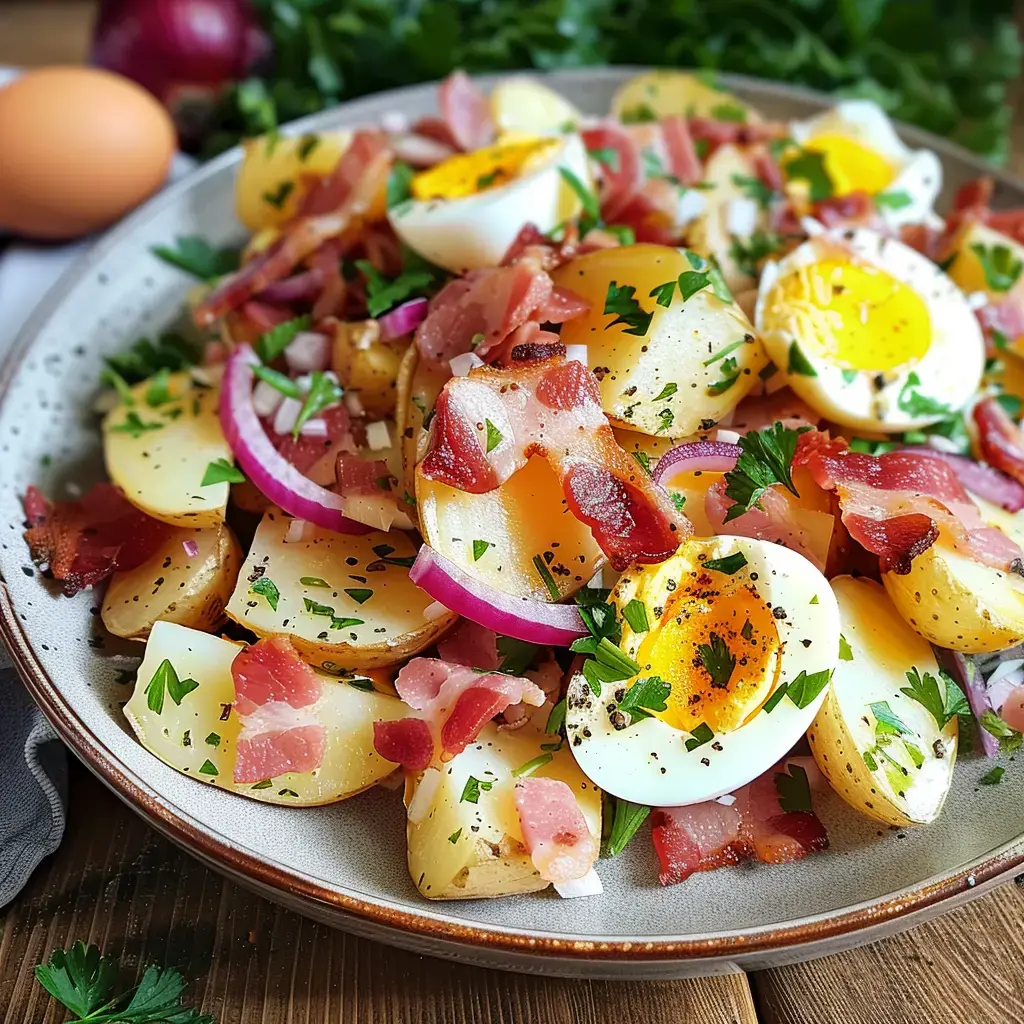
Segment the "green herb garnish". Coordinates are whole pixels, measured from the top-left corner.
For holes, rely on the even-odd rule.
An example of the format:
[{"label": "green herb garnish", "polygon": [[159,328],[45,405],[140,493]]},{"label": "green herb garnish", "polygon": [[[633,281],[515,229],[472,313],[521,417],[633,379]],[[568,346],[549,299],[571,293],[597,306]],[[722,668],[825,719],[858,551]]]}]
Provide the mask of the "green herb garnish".
[{"label": "green herb garnish", "polygon": [[792,430],[776,422],[770,427],[741,436],[737,442],[742,450],[735,467],[725,475],[726,495],[735,502],[727,511],[725,521],[729,522],[755,506],[760,507],[760,498],[772,485],[781,484],[797,497],[800,497],[792,481],[792,463],[800,433],[809,428]]},{"label": "green herb garnish", "polygon": [[208,281],[232,272],[238,269],[240,260],[240,249],[231,247],[217,249],[203,239],[196,236],[181,236],[176,238],[174,246],[153,246],[151,252],[165,262],[182,270],[201,280]]},{"label": "green herb garnish", "polygon": [[715,632],[711,632],[709,637],[710,643],[697,645],[698,656],[711,681],[711,685],[716,688],[726,688],[736,665],[736,656],[731,653],[724,638]]},{"label": "green herb garnish", "polygon": [[256,580],[250,585],[249,592],[263,597],[274,611],[277,611],[280,595],[280,591],[274,582],[269,578],[265,576]]},{"label": "green herb garnish", "polygon": [[200,486],[204,487],[225,482],[230,483],[244,483],[246,479],[245,475],[236,467],[222,457],[210,462],[207,466]]},{"label": "green herb garnish", "polygon": [[161,714],[164,706],[165,693],[170,696],[175,705],[180,706],[185,696],[199,687],[199,683],[191,678],[180,680],[172,664],[168,659],[163,659],[144,691],[147,701],[148,708],[157,714]]},{"label": "green herb garnish", "polygon": [[643,310],[635,296],[635,287],[630,285],[619,286],[617,282],[611,281],[608,287],[603,311],[605,315],[613,315],[616,317],[605,329],[624,323],[628,327],[623,333],[639,337],[647,336],[654,313]]}]

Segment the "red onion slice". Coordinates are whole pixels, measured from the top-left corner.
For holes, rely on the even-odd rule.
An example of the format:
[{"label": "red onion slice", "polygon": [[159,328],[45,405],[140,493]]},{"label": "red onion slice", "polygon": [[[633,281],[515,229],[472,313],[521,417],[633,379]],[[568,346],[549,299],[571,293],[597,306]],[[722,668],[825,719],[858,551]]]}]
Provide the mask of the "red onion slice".
[{"label": "red onion slice", "polygon": [[942,460],[951,466],[960,482],[968,491],[1011,512],[1017,512],[1024,508],[1024,487],[1020,483],[993,467],[973,461],[965,456],[941,451],[932,447],[915,445],[900,449]]},{"label": "red onion slice", "polygon": [[659,459],[653,477],[655,483],[664,486],[671,477],[681,472],[726,472],[734,468],[737,459],[741,453],[740,446],[731,443],[714,441],[700,441],[680,445],[672,449]]},{"label": "red onion slice", "polygon": [[344,516],[345,498],[325,489],[303,475],[280,455],[266,434],[253,405],[253,366],[260,362],[249,345],[239,345],[228,359],[221,389],[219,411],[221,426],[227,442],[242,469],[267,499],[291,515],[336,532],[353,534],[370,533],[373,529]]},{"label": "red onion slice", "polygon": [[527,598],[514,597],[477,580],[425,543],[421,548],[410,571],[410,579],[429,595],[449,609],[498,633],[536,644],[564,647],[589,633],[575,605],[547,603]]},{"label": "red onion slice", "polygon": [[257,300],[274,303],[284,303],[305,300],[313,300],[318,297],[323,286],[323,272],[316,267],[271,284],[256,296]]},{"label": "red onion slice", "polygon": [[380,317],[378,321],[381,341],[387,341],[407,335],[416,329],[423,321],[427,315],[429,303],[426,298],[416,298],[406,302]]},{"label": "red onion slice", "polygon": [[999,755],[999,744],[997,739],[979,724],[985,710],[992,710],[984,678],[970,657],[959,652],[935,648],[938,664],[954,679],[963,690],[968,699],[971,710],[978,724],[976,730],[980,738],[981,747],[986,757],[995,757]]}]

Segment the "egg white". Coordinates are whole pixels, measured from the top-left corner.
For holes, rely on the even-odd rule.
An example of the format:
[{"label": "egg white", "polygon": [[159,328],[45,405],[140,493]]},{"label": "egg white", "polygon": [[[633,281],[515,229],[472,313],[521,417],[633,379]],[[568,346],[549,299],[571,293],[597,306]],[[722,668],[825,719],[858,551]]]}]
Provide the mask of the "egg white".
[{"label": "egg white", "polygon": [[426,259],[455,273],[499,264],[521,229],[529,222],[546,233],[580,212],[580,202],[560,172],[561,167],[571,171],[584,186],[590,187],[590,176],[586,151],[579,134],[564,136],[556,152],[541,166],[504,185],[457,199],[408,200],[389,211],[388,219],[399,238]]},{"label": "egg white", "polygon": [[[823,417],[848,427],[883,432],[900,432],[929,425],[964,407],[978,389],[984,368],[985,348],[981,329],[965,296],[943,271],[923,255],[908,246],[867,229],[852,229],[839,232],[825,232],[808,240],[777,263],[769,263],[762,274],[755,311],[755,325],[769,355],[780,371],[776,374]],[[928,350],[921,358],[880,374],[871,370],[856,371],[852,381],[844,378],[845,367],[827,357],[813,340],[799,337],[789,329],[765,329],[765,311],[775,283],[800,269],[812,265],[839,251],[849,252],[851,261],[878,267],[916,292],[926,302],[932,335]],[[947,406],[947,412],[912,414],[898,404],[905,388]],[[788,372],[790,345],[795,341],[817,375],[811,376]],[[917,374],[918,384],[913,384],[909,375]]]},{"label": "egg white", "polygon": [[[601,788],[622,799],[650,806],[677,806],[703,802],[734,791],[760,775],[787,754],[811,724],[828,691],[828,685],[807,707],[799,708],[785,695],[769,713],[759,709],[746,724],[688,752],[684,744],[690,735],[652,716],[616,731],[607,710],[618,684],[604,683],[601,696],[595,696],[581,672],[570,680],[567,697],[567,735],[570,747],[584,773]],[[776,620],[781,645],[779,685],[793,681],[803,670],[809,675],[824,670],[832,672],[837,664],[840,624],[837,602],[824,576],[800,554],[771,543],[742,537],[722,536],[703,542],[717,559],[741,551],[748,562],[735,576],[755,577],[761,599],[785,610],[785,617]]]}]

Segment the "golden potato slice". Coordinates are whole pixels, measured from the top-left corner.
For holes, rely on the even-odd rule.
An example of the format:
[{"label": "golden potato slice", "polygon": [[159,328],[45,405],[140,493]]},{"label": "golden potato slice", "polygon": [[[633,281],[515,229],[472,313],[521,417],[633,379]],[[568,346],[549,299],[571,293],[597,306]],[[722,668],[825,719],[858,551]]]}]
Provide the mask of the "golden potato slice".
[{"label": "golden potato slice", "polygon": [[492,118],[501,132],[520,131],[536,134],[543,134],[563,131],[578,124],[581,118],[580,112],[567,100],[548,86],[528,77],[513,77],[500,82],[491,93],[489,98]]},{"label": "golden potato slice", "polygon": [[545,460],[532,457],[526,465],[495,490],[480,494],[472,494],[423,477],[418,469],[416,475],[416,493],[421,531],[428,544],[473,577],[505,593],[549,602],[572,595],[591,579],[606,561],[589,528],[570,514],[557,476]]},{"label": "golden potato slice", "polygon": [[[422,895],[435,899],[462,899],[500,896],[542,890],[550,884],[540,877],[524,847],[519,819],[513,800],[514,772],[543,753],[539,745],[553,738],[528,727],[513,732],[501,731],[489,723],[480,734],[479,740],[449,762],[442,771],[432,768],[407,784],[408,826],[408,860],[410,875]],[[563,780],[574,792],[594,839],[601,835],[601,792],[581,772],[565,743],[549,762],[540,766],[533,774]],[[491,786],[481,786],[476,803],[463,797],[470,777]]]},{"label": "golden potato slice", "polygon": [[332,365],[346,391],[355,392],[368,417],[378,419],[395,416],[397,380],[401,363],[409,344],[408,339],[398,339],[388,342],[381,341],[378,321],[370,320],[337,324],[333,346]]},{"label": "golden potato slice", "polygon": [[696,115],[725,120],[745,120],[758,123],[761,119],[757,111],[734,95],[715,85],[713,76],[670,70],[656,70],[632,78],[618,89],[612,100],[611,112],[614,117],[626,121],[655,120],[677,114]]},{"label": "golden potato slice", "polygon": [[236,177],[235,190],[236,213],[240,221],[252,232],[282,225],[295,215],[311,183],[328,175],[335,167],[351,139],[351,131],[293,136],[268,135],[243,142],[243,161]]},{"label": "golden potato slice", "polygon": [[267,512],[258,528],[227,608],[227,615],[259,636],[287,634],[305,659],[313,665],[334,673],[400,663],[435,642],[458,617],[449,611],[432,618],[426,614],[434,601],[409,580],[408,569],[417,551],[412,538],[400,531],[348,535],[306,526],[308,540],[289,543],[286,539],[292,519],[276,509]]},{"label": "golden potato slice", "polygon": [[[684,251],[652,244],[598,251],[572,260],[551,275],[557,285],[572,289],[591,302],[591,311],[562,325],[562,342],[587,346],[589,367],[598,375],[604,412],[619,425],[645,434],[681,437],[711,428],[759,382],[758,373],[767,363],[767,356],[748,319],[734,302],[723,301],[707,286],[683,299],[677,279],[695,271]],[[609,302],[626,313],[627,322],[615,323],[616,314],[604,312]],[[667,307],[653,296],[670,293],[672,299]],[[631,298],[621,290],[628,287],[636,290]]]},{"label": "golden potato slice", "polygon": [[[145,562],[133,570],[115,572],[107,588],[101,614],[104,625],[113,634],[130,639],[145,640],[157,620],[174,622],[197,630],[212,631],[220,627],[225,618],[224,608],[236,584],[241,558],[240,548],[231,530],[225,524],[201,530],[174,529],[158,550]],[[196,548],[193,555],[186,550],[186,545]]]},{"label": "golden potato slice", "polygon": [[842,631],[839,660],[829,693],[807,734],[816,763],[838,794],[858,812],[896,827],[930,822],[939,815],[951,782],[958,741],[958,723],[955,715],[943,727],[923,704],[901,691],[935,686],[940,697],[947,691],[931,646],[904,624],[881,586],[869,579],[840,576],[830,581],[840,608]]},{"label": "golden potato slice", "polygon": [[230,484],[224,482],[202,485],[211,462],[234,463],[233,455],[224,438],[218,416],[218,388],[210,385],[200,371],[184,371],[164,376],[159,375],[132,388],[132,403],[122,402],[106,415],[102,428],[105,463],[110,480],[121,488],[129,501],[154,518],[178,526],[197,528],[218,526],[224,519]]},{"label": "golden potato slice", "polygon": [[[357,679],[355,685],[324,675],[322,698],[310,709],[327,728],[327,743],[322,767],[310,773],[287,773],[265,782],[237,784],[233,781],[235,749],[241,723],[231,707],[235,696],[230,664],[242,646],[169,622],[156,622],[151,633],[133,694],[124,711],[140,742],[165,764],[202,782],[268,803],[310,806],[336,802],[367,789],[391,774],[396,766],[378,756],[373,748],[373,721],[398,719],[409,713],[409,707],[395,697],[369,689],[366,679]],[[178,680],[192,679],[199,685],[176,702],[165,688],[160,712],[151,707],[147,694],[159,667],[167,660]]]}]

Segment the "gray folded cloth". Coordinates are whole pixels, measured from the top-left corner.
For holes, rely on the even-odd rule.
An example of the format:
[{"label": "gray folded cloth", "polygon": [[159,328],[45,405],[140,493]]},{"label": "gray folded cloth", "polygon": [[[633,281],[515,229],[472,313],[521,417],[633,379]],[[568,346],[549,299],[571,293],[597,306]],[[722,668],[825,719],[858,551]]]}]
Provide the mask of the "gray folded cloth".
[{"label": "gray folded cloth", "polygon": [[67,796],[67,762],[65,749],[29,695],[0,646],[0,763],[3,769],[4,784],[0,789],[0,909],[10,902],[22,888],[40,861],[57,849],[64,831]]}]

